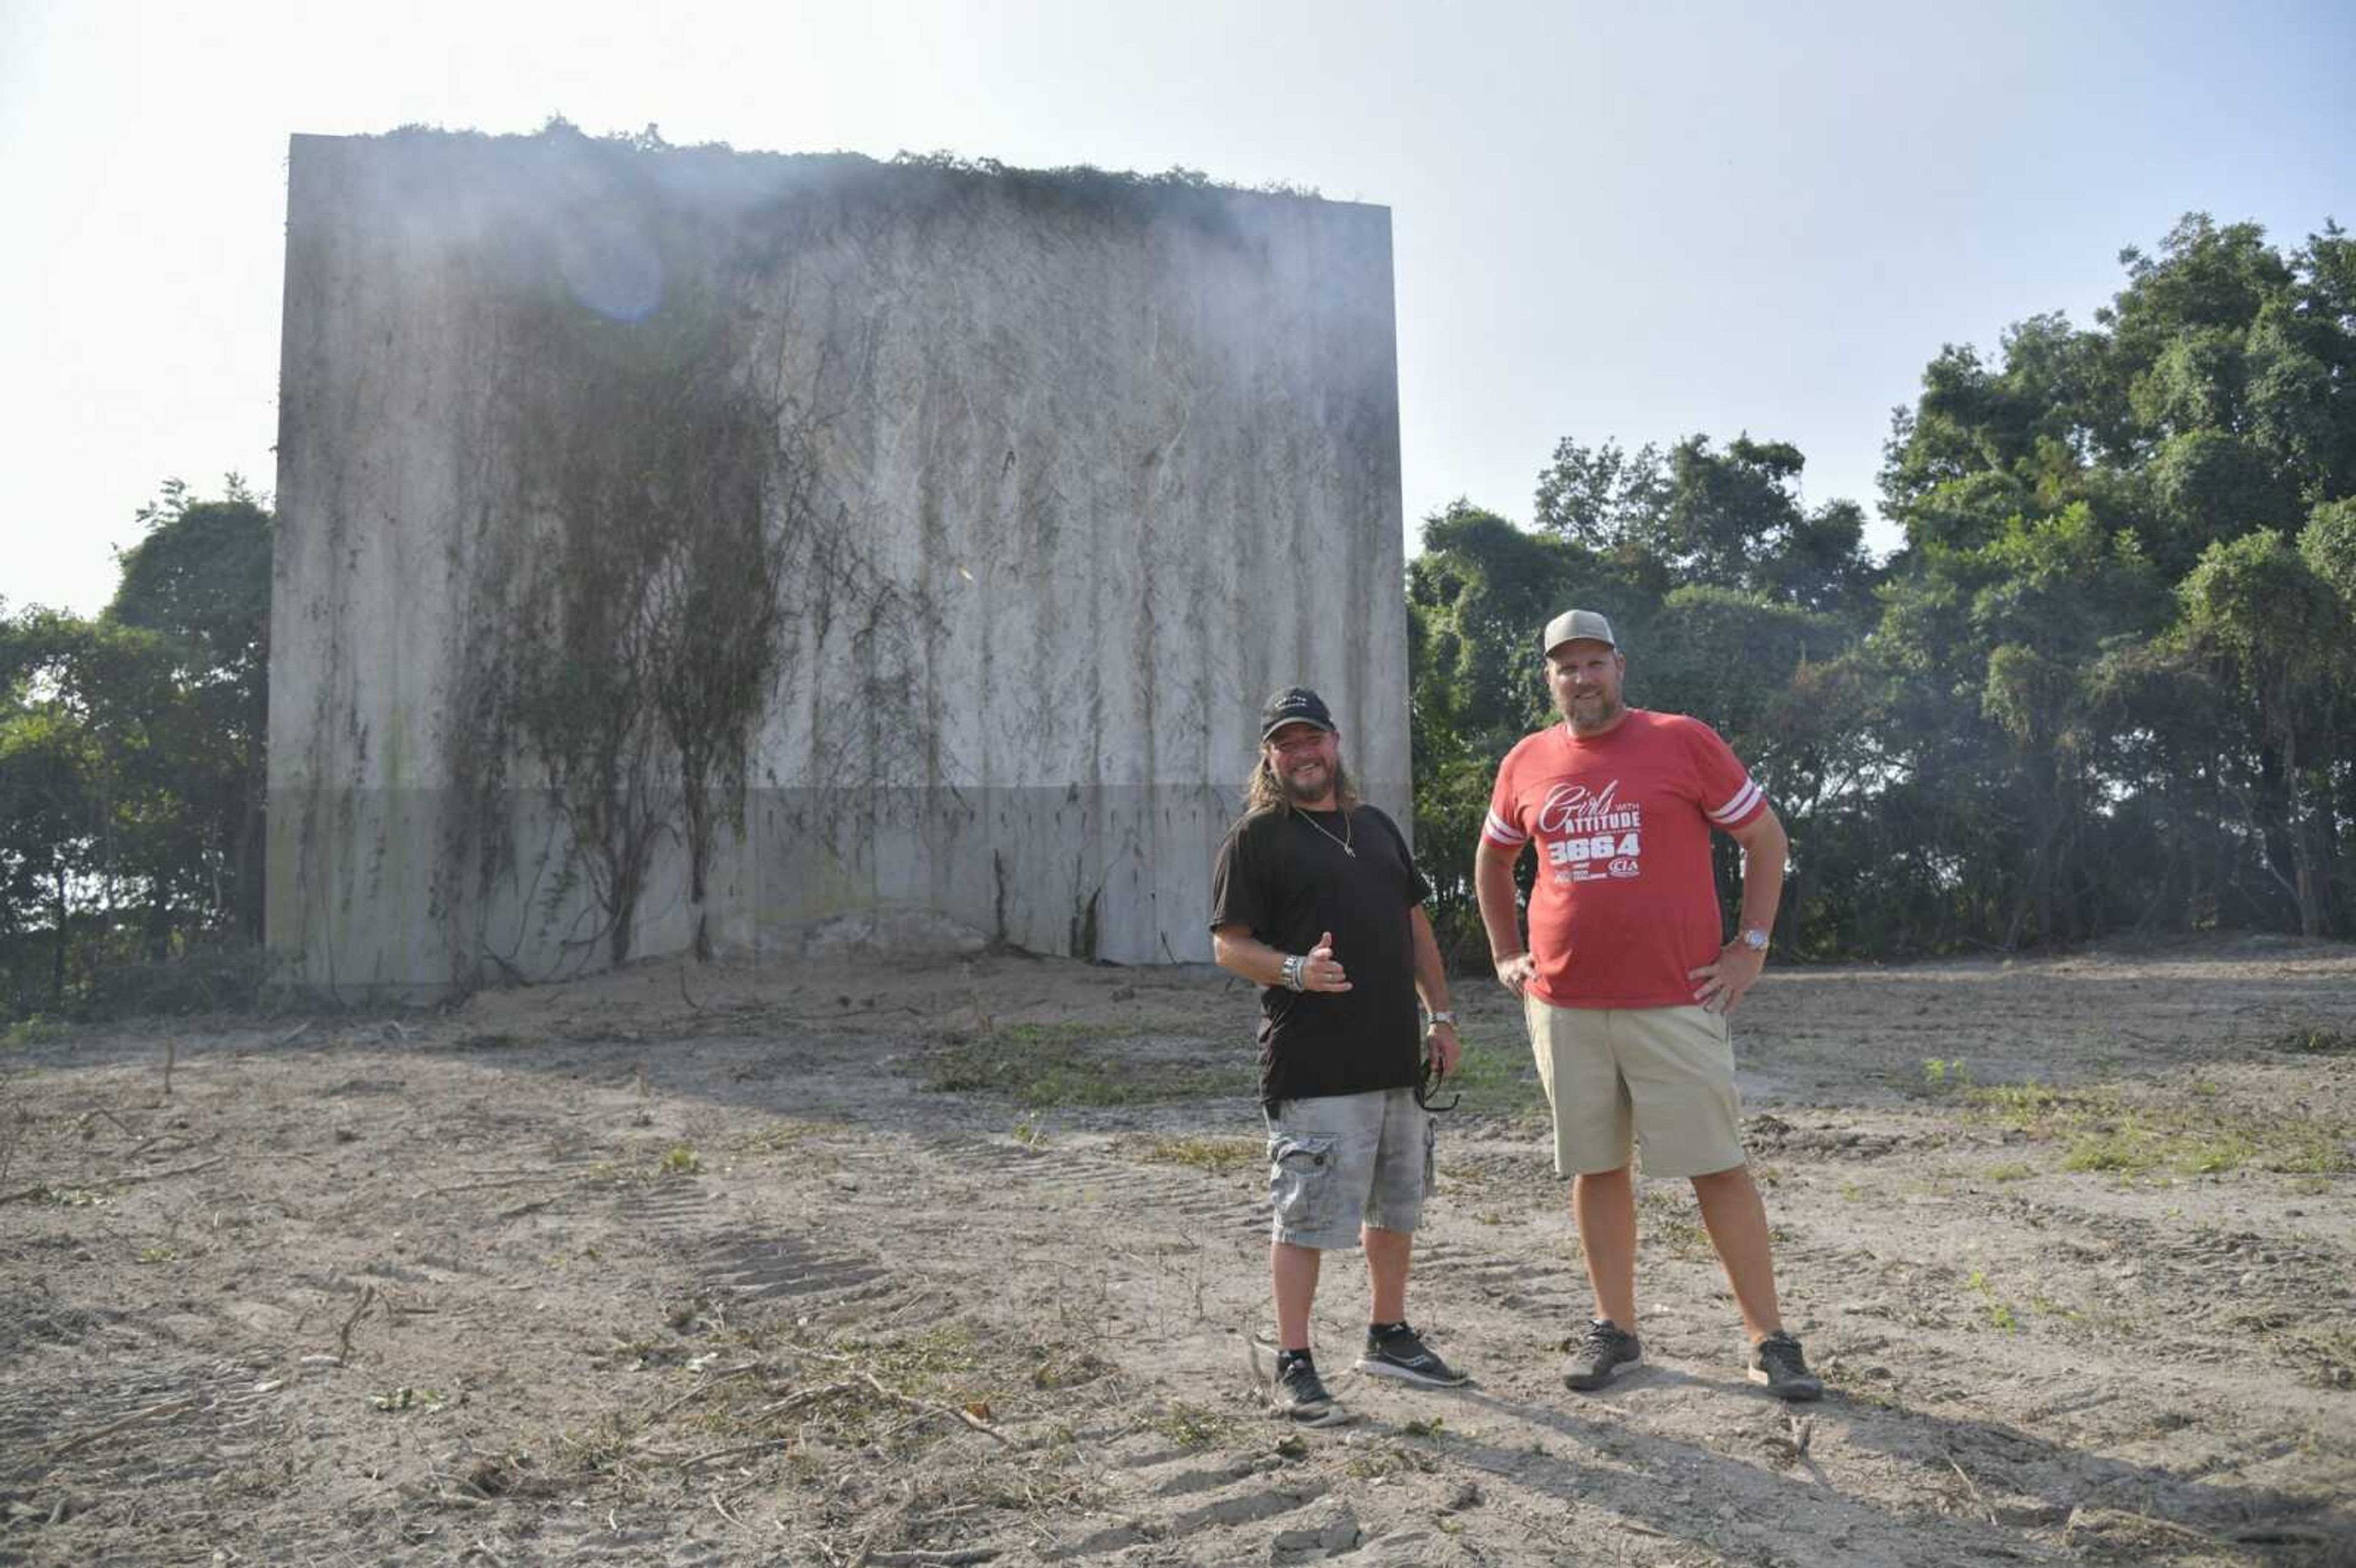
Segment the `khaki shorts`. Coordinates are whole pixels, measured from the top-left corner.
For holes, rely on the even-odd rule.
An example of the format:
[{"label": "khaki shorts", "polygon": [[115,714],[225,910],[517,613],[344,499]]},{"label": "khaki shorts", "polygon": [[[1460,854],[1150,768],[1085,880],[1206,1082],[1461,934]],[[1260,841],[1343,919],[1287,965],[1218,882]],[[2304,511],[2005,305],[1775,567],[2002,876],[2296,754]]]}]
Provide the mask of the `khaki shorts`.
[{"label": "khaki shorts", "polygon": [[1561,1008],[1526,994],[1525,1006],[1536,1062],[1553,1110],[1557,1175],[1600,1173],[1627,1166],[1640,1139],[1644,1172],[1656,1177],[1694,1177],[1733,1168],[1746,1163],[1740,1135],[1740,1112],[1727,1019],[1698,1006],[1633,1009]]},{"label": "khaki shorts", "polygon": [[1269,1117],[1273,1241],[1323,1251],[1359,1246],[1361,1225],[1410,1233],[1417,1228],[1424,1198],[1432,1184],[1435,1123],[1415,1101],[1411,1088],[1281,1101]]}]

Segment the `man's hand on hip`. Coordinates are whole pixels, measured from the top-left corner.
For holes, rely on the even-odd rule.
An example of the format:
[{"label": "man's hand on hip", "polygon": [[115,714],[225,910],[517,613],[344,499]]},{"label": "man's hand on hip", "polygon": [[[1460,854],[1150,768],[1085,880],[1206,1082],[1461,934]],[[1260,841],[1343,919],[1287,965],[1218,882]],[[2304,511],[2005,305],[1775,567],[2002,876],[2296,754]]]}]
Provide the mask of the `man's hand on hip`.
[{"label": "man's hand on hip", "polygon": [[1510,991],[1518,997],[1522,995],[1535,974],[1535,959],[1530,954],[1524,952],[1498,957],[1494,960],[1497,979]]},{"label": "man's hand on hip", "polygon": [[1739,938],[1724,945],[1716,962],[1688,971],[1688,978],[1696,982],[1695,1001],[1711,1013],[1730,1014],[1763,970],[1766,952],[1748,945]]}]

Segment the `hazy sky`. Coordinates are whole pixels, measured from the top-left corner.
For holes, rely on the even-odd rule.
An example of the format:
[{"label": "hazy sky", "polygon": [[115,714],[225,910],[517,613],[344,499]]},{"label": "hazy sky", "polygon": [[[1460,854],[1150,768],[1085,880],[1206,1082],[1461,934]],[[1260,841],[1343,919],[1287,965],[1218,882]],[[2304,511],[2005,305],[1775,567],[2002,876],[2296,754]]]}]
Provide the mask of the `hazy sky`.
[{"label": "hazy sky", "polygon": [[1024,165],[1188,166],[1238,184],[1285,181],[1393,209],[1407,528],[1460,494],[1526,522],[1536,475],[1560,437],[1668,442],[1691,432],[1789,439],[1807,455],[1806,499],[1872,499],[1887,418],[1944,342],[1994,346],[2007,324],[2057,308],[2082,323],[2119,286],[2118,249],[2155,243],[2187,209],[2259,222],[2287,247],[2333,218],[2356,226],[2356,4],[1638,5],[1126,4],[629,5],[606,4],[144,5],[0,0],[0,599],[96,611],[113,589],[112,548],[137,538],[134,509],[175,474],[209,495],[228,469],[273,488],[285,140],[291,133],[375,133],[406,123],[529,132],[555,112],[594,133],[659,124],[665,138],[764,150],[949,151]]}]

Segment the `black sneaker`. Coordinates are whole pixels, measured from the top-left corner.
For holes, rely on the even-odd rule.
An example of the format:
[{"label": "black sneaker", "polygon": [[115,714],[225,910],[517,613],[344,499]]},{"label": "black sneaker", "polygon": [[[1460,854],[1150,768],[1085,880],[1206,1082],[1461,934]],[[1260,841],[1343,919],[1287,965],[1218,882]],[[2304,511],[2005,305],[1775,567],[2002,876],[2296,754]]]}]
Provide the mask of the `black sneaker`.
[{"label": "black sneaker", "polygon": [[1276,1376],[1269,1396],[1276,1413],[1300,1424],[1313,1426],[1338,1424],[1349,1417],[1326,1390],[1310,1357],[1304,1354],[1293,1357],[1280,1356]]},{"label": "black sneaker", "polygon": [[1777,1398],[1793,1401],[1815,1401],[1823,1394],[1823,1381],[1807,1368],[1799,1340],[1781,1329],[1756,1343],[1750,1351],[1747,1374],[1751,1381],[1763,1385]]},{"label": "black sneaker", "polygon": [[1594,1320],[1564,1365],[1562,1374],[1565,1386],[1575,1391],[1590,1391],[1604,1387],[1622,1369],[1642,1365],[1643,1354],[1640,1339],[1608,1319]]},{"label": "black sneaker", "polygon": [[1372,1375],[1392,1378],[1426,1387],[1461,1387],[1472,1381],[1431,1351],[1411,1327],[1403,1322],[1368,1329],[1365,1349],[1355,1363],[1355,1369]]}]

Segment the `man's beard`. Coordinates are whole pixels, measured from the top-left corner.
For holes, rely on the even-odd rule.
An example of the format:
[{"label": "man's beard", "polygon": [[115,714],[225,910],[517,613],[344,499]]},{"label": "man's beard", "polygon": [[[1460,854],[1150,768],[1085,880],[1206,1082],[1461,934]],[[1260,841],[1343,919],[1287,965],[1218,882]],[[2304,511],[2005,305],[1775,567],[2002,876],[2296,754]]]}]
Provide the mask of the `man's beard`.
[{"label": "man's beard", "polygon": [[[1610,727],[1624,711],[1624,705],[1618,697],[1599,692],[1572,698],[1564,709],[1564,716],[1575,732],[1590,732]],[[1601,705],[1590,709],[1591,717],[1581,718],[1580,706],[1582,700]]]},{"label": "man's beard", "polygon": [[1313,785],[1305,784],[1301,778],[1304,770],[1288,769],[1280,775],[1280,781],[1288,798],[1298,805],[1307,805],[1324,798],[1336,785],[1337,765],[1320,763],[1309,765],[1314,769],[1317,781]]}]

